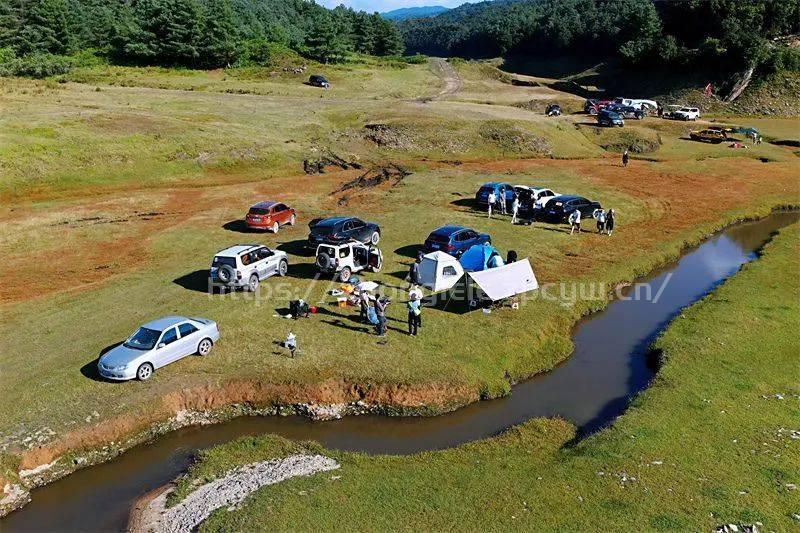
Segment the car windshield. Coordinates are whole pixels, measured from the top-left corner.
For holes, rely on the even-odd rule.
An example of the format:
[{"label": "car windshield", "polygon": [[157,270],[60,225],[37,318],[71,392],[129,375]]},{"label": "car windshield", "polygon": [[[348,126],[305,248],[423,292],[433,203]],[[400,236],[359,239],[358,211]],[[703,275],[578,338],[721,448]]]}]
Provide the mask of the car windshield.
[{"label": "car windshield", "polygon": [[134,334],[125,341],[124,346],[128,348],[143,350],[149,350],[153,348],[161,335],[162,332],[142,327],[140,327]]},{"label": "car windshield", "polygon": [[258,215],[264,215],[269,214],[269,209],[267,208],[254,208],[256,207],[249,209],[249,214]]},{"label": "car windshield", "polygon": [[319,249],[318,254],[324,254],[329,256],[330,257],[335,257],[336,253],[336,251],[334,248],[326,246],[320,246]]}]

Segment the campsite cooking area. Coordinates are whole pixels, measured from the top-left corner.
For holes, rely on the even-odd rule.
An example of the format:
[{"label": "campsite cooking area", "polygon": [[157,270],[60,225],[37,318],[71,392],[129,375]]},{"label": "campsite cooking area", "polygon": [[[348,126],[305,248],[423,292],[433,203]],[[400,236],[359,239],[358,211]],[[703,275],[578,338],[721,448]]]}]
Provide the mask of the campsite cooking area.
[{"label": "campsite cooking area", "polygon": [[[54,88],[10,81],[0,98],[16,105],[6,122],[11,135],[34,135],[38,148],[15,146],[12,156],[34,167],[37,179],[25,179],[18,163],[4,192],[0,249],[7,261],[2,273],[2,390],[20,408],[3,410],[0,426],[5,481],[13,482],[20,471],[29,485],[108,458],[153,434],[204,420],[205,413],[233,416],[254,407],[282,405],[285,412],[324,418],[341,415],[349,404],[380,414],[435,414],[507,394],[512,383],[551,369],[571,353],[570,331],[580,317],[607,305],[607,293],[676,257],[683,247],[738,219],[767,215],[775,207],[798,204],[796,155],[789,148],[766,143],[743,150],[685,140],[686,125],[651,117],[625,130],[602,130],[580,113],[549,117],[508,104],[540,98],[574,102],[575,97],[547,89],[508,85],[464,66],[464,90],[496,85],[503,104],[476,103],[457,91],[430,102],[408,97],[436,94],[440,83],[424,71],[414,73],[420,86],[382,103],[332,89],[330,98],[236,95],[102,85],[100,92],[78,83]],[[491,267],[458,278],[475,281],[496,305],[483,302],[422,306],[422,326],[416,338],[406,335],[408,272],[428,234],[444,225],[459,225],[487,235],[503,260],[513,249],[519,261],[499,268],[521,273],[493,277]],[[360,322],[358,306],[340,306],[337,294],[352,288],[317,273],[315,251],[307,246],[310,221],[335,215],[355,216],[380,226],[381,271],[356,273],[360,279],[379,283],[376,291],[389,296],[386,337],[377,337],[373,325]],[[110,382],[98,376],[97,359],[149,320],[168,315],[210,318],[219,325],[220,339],[208,357],[188,357],[157,370],[149,381]],[[566,223],[511,224],[511,214],[487,214],[474,195],[485,182],[545,187],[597,201],[618,215],[613,236],[598,234],[590,213],[584,213],[584,232],[572,235]],[[261,279],[257,290],[208,294],[209,267],[216,252],[237,244],[256,244],[287,253],[288,275]],[[297,222],[274,233],[249,231],[243,219],[250,206],[264,200],[278,200],[297,210]],[[658,140],[658,149],[637,155],[623,169],[617,149],[620,131]],[[301,299],[317,309],[306,318],[288,319],[290,301]],[[281,345],[291,331],[298,339],[295,358]],[[119,146],[98,139],[91,154],[84,147],[100,131]],[[209,125],[196,131],[191,121],[201,114]],[[36,155],[42,146],[53,151],[47,160]],[[303,162],[323,161],[306,174]],[[550,299],[535,287],[553,287]],[[89,109],[81,102],[91,96],[96,104]]]}]

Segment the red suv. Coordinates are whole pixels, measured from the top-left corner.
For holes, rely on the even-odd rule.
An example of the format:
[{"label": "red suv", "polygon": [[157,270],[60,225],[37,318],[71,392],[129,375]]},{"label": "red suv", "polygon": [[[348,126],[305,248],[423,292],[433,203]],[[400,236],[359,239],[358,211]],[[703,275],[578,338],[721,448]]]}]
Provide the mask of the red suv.
[{"label": "red suv", "polygon": [[264,201],[256,204],[251,207],[245,218],[246,224],[248,228],[265,230],[270,230],[274,233],[278,232],[281,226],[286,225],[294,225],[296,221],[296,214],[294,209],[289,207],[285,203],[270,201]]}]

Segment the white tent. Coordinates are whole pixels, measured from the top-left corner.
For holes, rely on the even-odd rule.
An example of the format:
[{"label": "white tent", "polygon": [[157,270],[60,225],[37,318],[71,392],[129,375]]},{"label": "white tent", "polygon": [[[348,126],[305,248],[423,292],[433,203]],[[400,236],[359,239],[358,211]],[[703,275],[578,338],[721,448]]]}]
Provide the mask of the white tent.
[{"label": "white tent", "polygon": [[423,286],[435,292],[447,290],[451,288],[457,283],[464,273],[462,266],[456,258],[442,251],[436,251],[424,255],[420,264],[419,269],[420,281]]},{"label": "white tent", "polygon": [[533,272],[529,260],[527,258],[501,266],[477,272],[468,272],[467,274],[478,286],[487,297],[493,301],[497,301],[530,291],[538,289],[539,285]]}]

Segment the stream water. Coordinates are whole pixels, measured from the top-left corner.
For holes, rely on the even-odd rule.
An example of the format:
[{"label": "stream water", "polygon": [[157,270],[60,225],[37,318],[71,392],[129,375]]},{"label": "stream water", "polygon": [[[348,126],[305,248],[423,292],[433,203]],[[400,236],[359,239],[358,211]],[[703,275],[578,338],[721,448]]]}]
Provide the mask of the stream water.
[{"label": "stream water", "polygon": [[195,451],[244,436],[271,433],[298,440],[316,440],[329,448],[379,454],[404,454],[444,448],[495,435],[505,429],[535,417],[561,416],[577,425],[584,436],[611,422],[624,411],[633,396],[648,386],[656,370],[648,355],[648,347],[665,326],[685,307],[697,301],[746,263],[755,259],[758,251],[775,231],[800,219],[800,213],[774,213],[765,219],[733,226],[688,251],[677,261],[651,274],[615,298],[604,311],[587,317],[576,326],[573,338],[575,349],[571,357],[551,371],[514,386],[510,397],[477,403],[448,414],[431,418],[351,417],[329,422],[315,422],[299,417],[243,417],[220,424],[179,430],[134,448],[108,463],[86,468],[32,492],[32,502],[0,521],[2,531],[70,531],[125,530],[130,508],[138,497],[172,480],[187,468]]}]

